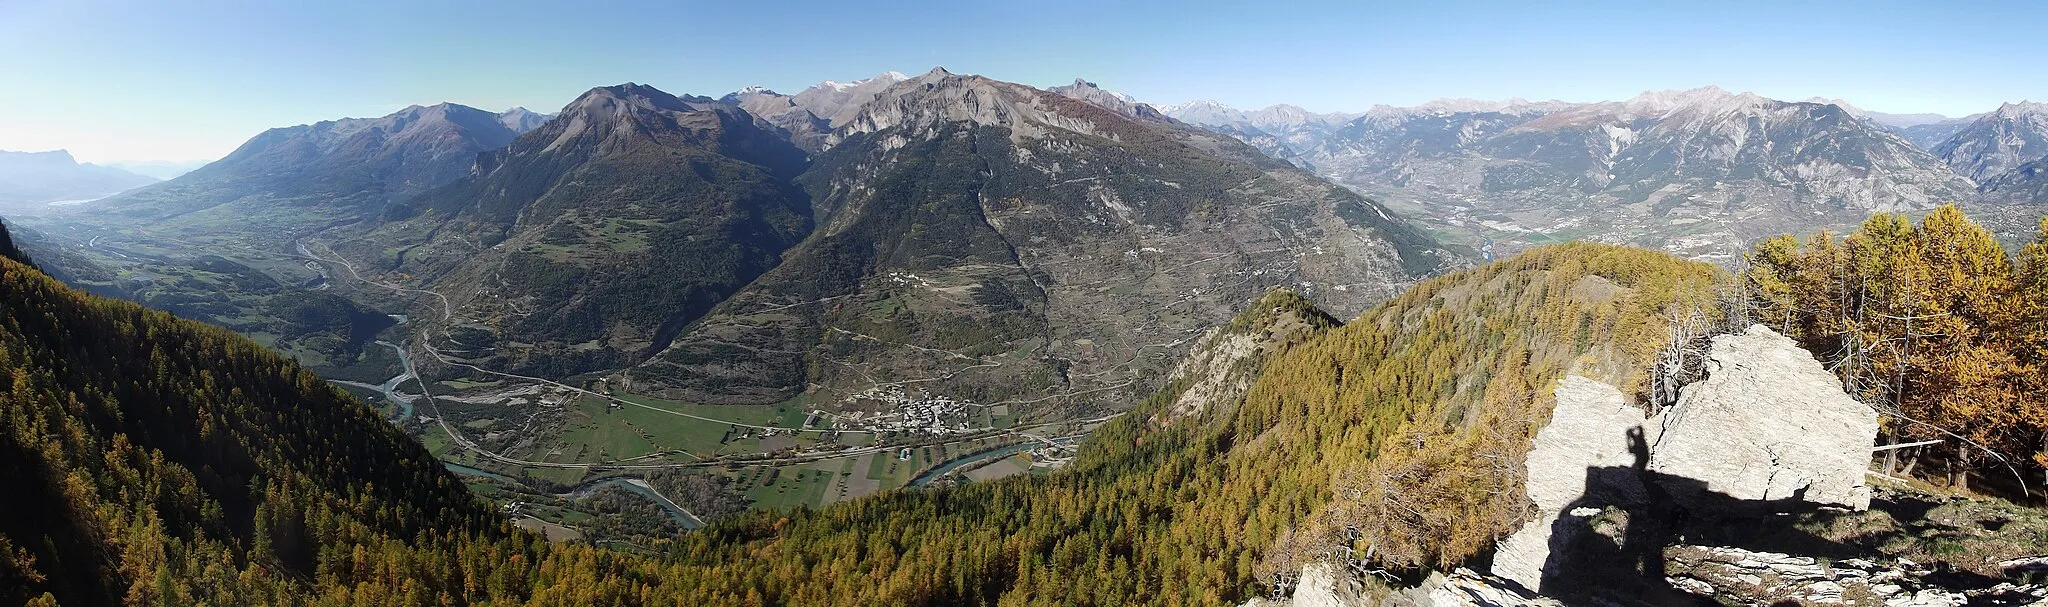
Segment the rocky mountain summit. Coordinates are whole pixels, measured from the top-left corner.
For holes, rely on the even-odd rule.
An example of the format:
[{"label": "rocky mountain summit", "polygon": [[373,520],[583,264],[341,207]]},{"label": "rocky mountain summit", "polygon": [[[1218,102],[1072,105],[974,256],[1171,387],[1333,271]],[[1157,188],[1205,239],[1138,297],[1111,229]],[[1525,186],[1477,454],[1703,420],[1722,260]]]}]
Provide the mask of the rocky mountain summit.
[{"label": "rocky mountain summit", "polygon": [[1616,507],[1627,512],[1628,528],[1622,551],[1653,559],[1662,546],[1626,545],[1669,539],[1669,530],[1641,530],[1642,525],[1668,525],[1677,511],[1699,518],[1754,516],[1756,511],[1821,503],[1865,510],[1871,500],[1864,475],[1877,432],[1876,412],[1842,392],[1836,379],[1791,340],[1757,324],[1743,333],[1713,338],[1705,379],[1684,387],[1675,405],[1646,418],[1613,387],[1580,377],[1569,377],[1557,386],[1557,406],[1528,457],[1528,494],[1543,514],[1504,541],[1494,560],[1494,573],[1550,595],[1580,592],[1574,585],[1617,556],[1583,554],[1598,515]]},{"label": "rocky mountain summit", "polygon": [[1648,470],[1665,476],[1700,480],[1705,484],[1694,486],[1666,483],[1675,500],[1697,502],[1709,493],[1746,501],[1793,500],[1865,510],[1870,506],[1870,488],[1864,476],[1878,429],[1877,412],[1837,388],[1839,380],[1792,340],[1756,324],[1743,333],[1713,337],[1705,366],[1706,378],[1683,388],[1676,403],[1645,424],[1645,438],[1649,448]]},{"label": "rocky mountain summit", "polygon": [[1140,103],[1127,95],[1103,89],[1094,83],[1077,78],[1071,85],[1048,87],[1047,91],[1078,99],[1132,117],[1156,119],[1164,115],[1158,110],[1148,105]]},{"label": "rocky mountain summit", "polygon": [[2030,162],[2048,158],[2048,103],[2021,102],[2004,104],[1997,110],[1979,118],[1934,148],[1933,152],[1963,175],[1980,183],[1994,181],[2004,174]]},{"label": "rocky mountain summit", "polygon": [[2048,201],[2048,104],[2031,102],[2007,103],[1996,111],[1979,116],[1934,148],[1950,166],[1976,180],[1980,192],[1972,209],[2008,238],[2021,238],[2033,232],[2042,212],[2039,207]]}]

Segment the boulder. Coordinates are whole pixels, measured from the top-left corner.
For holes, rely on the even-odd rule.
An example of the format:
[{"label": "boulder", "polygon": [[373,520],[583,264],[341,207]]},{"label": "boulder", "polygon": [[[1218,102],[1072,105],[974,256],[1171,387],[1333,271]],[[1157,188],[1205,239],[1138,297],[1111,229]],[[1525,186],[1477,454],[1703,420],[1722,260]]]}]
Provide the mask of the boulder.
[{"label": "boulder", "polygon": [[[1630,431],[1641,431],[1647,418],[1639,408],[1629,404],[1621,392],[1609,384],[1572,374],[1559,382],[1555,394],[1556,405],[1549,423],[1539,431],[1527,459],[1526,494],[1537,507],[1537,516],[1499,545],[1491,569],[1493,573],[1530,589],[1538,589],[1553,543],[1552,533],[1558,516],[1566,507],[1588,495],[1589,471],[1604,469],[1625,469],[1642,466],[1640,444],[1631,445]],[[1642,486],[1629,476],[1622,483],[1606,482],[1602,489],[1622,494],[1615,498],[1640,500]]]},{"label": "boulder", "polygon": [[1293,592],[1290,605],[1294,607],[1361,607],[1367,604],[1362,595],[1360,583],[1347,572],[1334,565],[1317,562],[1303,566],[1298,584]]},{"label": "boulder", "polygon": [[[1704,490],[1739,500],[1793,500],[1868,509],[1871,494],[1865,476],[1878,429],[1877,414],[1844,392],[1838,379],[1790,339],[1757,324],[1742,333],[1716,336],[1711,342],[1706,378],[1682,388],[1677,402],[1652,421],[1660,429],[1652,444],[1649,469],[1663,475],[1700,481],[1690,492]],[[1696,503],[1700,497],[1673,486],[1675,498]]]},{"label": "boulder", "polygon": [[1381,602],[1382,607],[1561,607],[1561,602],[1536,595],[1512,582],[1499,577],[1483,574],[1460,566],[1449,573],[1433,572],[1417,587],[1405,589],[1393,593]]},{"label": "boulder", "polygon": [[[1864,478],[1877,430],[1876,412],[1842,392],[1839,382],[1793,341],[1758,325],[1742,333],[1717,336],[1711,342],[1705,378],[1683,388],[1675,405],[1649,418],[1615,386],[1570,374],[1555,386],[1555,406],[1548,424],[1539,431],[1527,459],[1526,492],[1538,515],[1499,544],[1490,571],[1523,587],[1547,593],[1564,590],[1546,582],[1577,583],[1610,560],[1653,554],[1656,547],[1623,544],[1660,541],[1681,511],[1713,517],[1752,515],[1799,503],[1835,504],[1864,510],[1871,499]],[[1593,538],[1595,520],[1631,520],[1652,526],[1637,530],[1609,530],[1609,542]],[[1610,510],[1627,516],[1599,517]]]}]

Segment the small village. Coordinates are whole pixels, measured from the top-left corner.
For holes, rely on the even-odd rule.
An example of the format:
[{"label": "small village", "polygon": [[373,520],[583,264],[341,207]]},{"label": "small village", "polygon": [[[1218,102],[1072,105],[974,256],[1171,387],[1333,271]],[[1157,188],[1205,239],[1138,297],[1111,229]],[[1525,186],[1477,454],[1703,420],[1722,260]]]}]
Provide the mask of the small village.
[{"label": "small village", "polygon": [[844,431],[860,430],[881,433],[916,433],[936,435],[966,434],[986,429],[975,426],[968,409],[972,404],[941,395],[913,394],[900,385],[884,385],[870,388],[851,397],[848,401],[859,404],[880,403],[884,412],[853,411],[837,414],[837,428]]}]

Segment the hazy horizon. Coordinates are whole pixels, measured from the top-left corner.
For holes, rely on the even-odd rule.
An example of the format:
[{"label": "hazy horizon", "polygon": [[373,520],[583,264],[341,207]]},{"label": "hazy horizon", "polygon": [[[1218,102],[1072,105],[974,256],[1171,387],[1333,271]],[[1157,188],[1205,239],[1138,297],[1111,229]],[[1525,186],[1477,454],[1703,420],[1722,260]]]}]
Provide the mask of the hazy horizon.
[{"label": "hazy horizon", "polygon": [[551,113],[591,87],[634,81],[672,92],[715,96],[755,84],[790,94],[824,80],[848,81],[892,70],[914,75],[937,66],[1041,87],[1083,78],[1155,105],[1210,99],[1247,110],[1285,102],[1319,112],[1359,112],[1376,105],[1414,105],[1441,98],[1607,101],[1651,91],[1715,86],[1782,100],[1841,99],[1867,111],[1961,117],[2026,99],[2048,99],[2035,65],[2048,57],[2027,32],[2048,10],[2027,4],[1982,3],[1969,10],[1933,9],[1907,3],[1731,3],[1713,6],[1647,7],[1599,2],[1561,8],[1492,3],[1363,6],[1304,2],[1289,6],[1057,3],[1027,12],[922,1],[875,8],[801,2],[794,6],[756,7],[705,3],[612,5],[564,18],[565,9],[532,2],[461,3],[427,7],[389,0],[355,4],[251,7],[210,1],[175,7],[140,2],[27,0],[0,4],[0,53],[38,59],[0,64],[0,150],[68,150],[83,163],[193,161],[219,158],[264,129],[349,117],[379,117],[409,105],[453,102],[498,112],[514,106]]}]

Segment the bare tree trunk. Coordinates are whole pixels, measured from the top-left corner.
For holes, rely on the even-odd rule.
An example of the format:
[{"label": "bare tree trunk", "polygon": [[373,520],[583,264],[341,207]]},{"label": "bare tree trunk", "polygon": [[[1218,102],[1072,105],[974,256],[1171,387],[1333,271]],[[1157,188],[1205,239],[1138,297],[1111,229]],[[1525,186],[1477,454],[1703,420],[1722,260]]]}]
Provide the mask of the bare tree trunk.
[{"label": "bare tree trunk", "polygon": [[1900,478],[1910,478],[1921,458],[1921,447],[1912,448],[1913,453],[1911,457],[1906,458],[1906,463],[1904,468],[1900,473]]},{"label": "bare tree trunk", "polygon": [[1971,460],[1971,452],[1967,446],[1964,447],[1958,451],[1957,459],[1960,460],[1961,466],[1957,472],[1955,485],[1959,492],[1967,493],[1969,490],[1969,484],[1968,475],[1972,469]]},{"label": "bare tree trunk", "polygon": [[[1892,476],[1894,472],[1897,459],[1897,453],[1898,449],[1886,449],[1885,454],[1883,473],[1886,476]],[[1893,444],[1899,441],[1888,431],[1880,434],[1884,439],[1884,444]]]}]

